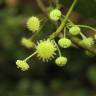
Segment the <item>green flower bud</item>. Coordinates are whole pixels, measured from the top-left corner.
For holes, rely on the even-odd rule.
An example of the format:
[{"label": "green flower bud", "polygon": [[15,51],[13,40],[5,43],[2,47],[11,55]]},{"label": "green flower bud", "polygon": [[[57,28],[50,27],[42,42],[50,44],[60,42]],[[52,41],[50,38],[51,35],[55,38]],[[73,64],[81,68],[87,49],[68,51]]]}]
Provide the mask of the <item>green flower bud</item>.
[{"label": "green flower bud", "polygon": [[40,28],[40,20],[36,17],[33,16],[29,18],[27,22],[27,25],[28,29],[34,32],[39,30]]},{"label": "green flower bud", "polygon": [[61,38],[58,42],[59,46],[63,48],[67,48],[71,46],[72,43],[70,39],[65,38]]},{"label": "green flower bud", "polygon": [[79,27],[78,26],[74,26],[69,29],[69,33],[73,35],[78,35],[80,32],[81,31]]},{"label": "green flower bud", "polygon": [[55,62],[57,66],[61,66],[61,67],[65,65],[67,62],[67,58],[62,56],[58,57],[55,61]]},{"label": "green flower bud", "polygon": [[49,15],[50,19],[54,21],[56,21],[60,19],[61,15],[61,11],[59,9],[55,9],[51,11]]}]

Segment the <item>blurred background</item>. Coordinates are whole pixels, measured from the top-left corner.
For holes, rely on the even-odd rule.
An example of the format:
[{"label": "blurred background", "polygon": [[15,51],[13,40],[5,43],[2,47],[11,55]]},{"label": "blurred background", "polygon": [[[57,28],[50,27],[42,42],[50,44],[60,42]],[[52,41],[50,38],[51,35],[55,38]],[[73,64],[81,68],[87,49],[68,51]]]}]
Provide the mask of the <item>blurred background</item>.
[{"label": "blurred background", "polygon": [[[30,50],[23,47],[20,43],[21,38],[25,36],[26,37],[30,37],[31,34],[26,27],[26,21],[29,17],[33,15],[40,16],[43,14],[38,5],[36,1],[37,0],[0,0],[0,96],[96,96],[96,57],[93,57],[85,54],[84,50],[72,48],[67,49],[63,50],[61,48],[63,54],[69,58],[68,62],[66,66],[61,68],[55,65],[53,60],[47,63],[43,63],[42,61],[37,60],[36,56],[31,60],[30,65],[31,66],[30,70],[26,71],[27,72],[22,72],[16,68],[15,61],[18,59],[22,59],[29,55],[34,50],[30,49]],[[72,21],[73,21],[77,24],[85,24],[90,25],[96,28],[96,0],[78,0],[78,2],[75,8],[75,9],[70,17]],[[53,25],[49,23],[48,21],[46,25],[40,34],[39,38],[44,38],[44,36],[53,30]],[[73,0],[60,0],[60,2],[63,6],[62,11],[65,14]],[[48,4],[52,1],[50,0],[44,0],[45,5],[48,7]],[[93,35],[93,31],[87,30],[87,35]]]}]

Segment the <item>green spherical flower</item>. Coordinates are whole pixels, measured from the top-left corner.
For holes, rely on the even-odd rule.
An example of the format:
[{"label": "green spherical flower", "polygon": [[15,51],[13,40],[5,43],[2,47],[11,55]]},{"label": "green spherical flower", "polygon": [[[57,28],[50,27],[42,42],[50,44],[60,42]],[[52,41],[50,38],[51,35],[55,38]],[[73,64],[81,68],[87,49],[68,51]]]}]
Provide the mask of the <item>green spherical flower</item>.
[{"label": "green spherical flower", "polygon": [[78,35],[80,32],[81,31],[79,27],[78,26],[74,26],[69,29],[69,33],[73,35]]},{"label": "green spherical flower", "polygon": [[61,15],[61,11],[59,9],[55,9],[51,11],[49,15],[50,19],[54,21],[56,21],[60,19]]},{"label": "green spherical flower", "polygon": [[40,41],[40,44],[39,42],[36,48],[37,56],[43,60],[43,61],[47,61],[53,57],[54,57],[56,49],[55,45],[52,41],[48,39],[49,40]]},{"label": "green spherical flower", "polygon": [[71,46],[72,43],[70,39],[65,38],[61,38],[58,42],[59,46],[63,48],[67,48]]},{"label": "green spherical flower", "polygon": [[26,61],[21,60],[17,60],[16,62],[17,68],[19,68],[23,71],[25,71],[29,69],[29,66],[27,62],[26,64]]},{"label": "green spherical flower", "polygon": [[92,47],[94,45],[94,41],[93,38],[89,37],[90,38],[86,38],[80,41],[80,43],[81,43],[86,47]]},{"label": "green spherical flower", "polygon": [[29,18],[27,22],[27,26],[29,30],[34,32],[39,30],[40,28],[40,20],[36,17],[33,16]]},{"label": "green spherical flower", "polygon": [[61,67],[65,65],[67,62],[67,58],[62,56],[58,57],[55,61],[56,65],[61,66]]},{"label": "green spherical flower", "polygon": [[28,48],[32,48],[34,45],[34,43],[29,39],[23,37],[21,40],[21,44],[26,47]]}]

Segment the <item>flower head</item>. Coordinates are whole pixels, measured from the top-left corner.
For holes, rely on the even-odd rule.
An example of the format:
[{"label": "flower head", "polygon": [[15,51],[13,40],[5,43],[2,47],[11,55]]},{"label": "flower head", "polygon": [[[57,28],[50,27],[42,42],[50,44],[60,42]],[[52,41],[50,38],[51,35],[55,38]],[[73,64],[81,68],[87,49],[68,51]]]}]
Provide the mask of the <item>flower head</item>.
[{"label": "flower head", "polygon": [[55,61],[56,65],[61,66],[61,67],[65,65],[67,62],[67,58],[62,56],[58,57]]},{"label": "flower head", "polygon": [[70,39],[65,38],[61,38],[58,42],[59,46],[63,48],[67,48],[71,46],[72,43]]},{"label": "flower head", "polygon": [[23,71],[25,71],[29,69],[29,66],[27,62],[23,60],[17,60],[16,62],[17,68],[19,68]]},{"label": "flower head", "polygon": [[40,26],[40,20],[36,17],[33,16],[29,18],[27,22],[27,25],[28,29],[34,32],[39,30]]},{"label": "flower head", "polygon": [[94,45],[94,41],[93,38],[89,37],[87,38],[86,38],[80,41],[80,44],[81,42],[84,46],[88,47],[92,47]]},{"label": "flower head", "polygon": [[48,39],[49,40],[40,41],[37,46],[36,48],[37,56],[43,60],[44,61],[46,61],[47,59],[47,61],[53,57],[54,57],[56,49],[55,45],[52,41]]},{"label": "flower head", "polygon": [[51,20],[56,21],[60,19],[61,15],[61,11],[59,9],[55,9],[51,11],[49,16]]},{"label": "flower head", "polygon": [[28,48],[32,48],[34,45],[34,43],[29,39],[23,37],[21,40],[21,44],[26,47]]},{"label": "flower head", "polygon": [[80,33],[81,29],[77,26],[74,26],[69,29],[69,33],[73,35],[78,35]]}]

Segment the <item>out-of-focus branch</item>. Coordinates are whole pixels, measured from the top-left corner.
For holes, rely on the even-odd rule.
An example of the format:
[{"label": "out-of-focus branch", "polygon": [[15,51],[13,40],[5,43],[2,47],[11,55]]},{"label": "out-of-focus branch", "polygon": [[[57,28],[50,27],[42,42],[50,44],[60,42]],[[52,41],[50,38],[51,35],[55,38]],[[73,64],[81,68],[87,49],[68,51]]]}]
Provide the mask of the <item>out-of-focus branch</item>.
[{"label": "out-of-focus branch", "polygon": [[85,47],[84,45],[80,43],[81,40],[79,38],[75,37],[70,36],[72,37],[69,39],[71,39],[73,43],[82,48],[87,50],[95,55],[96,55],[96,48],[94,47],[88,48],[90,47]]},{"label": "out-of-focus branch", "polygon": [[37,3],[42,12],[47,16],[45,17],[48,17],[48,13],[47,9],[44,4],[42,0],[36,0]]}]

